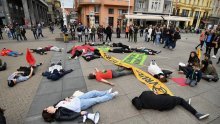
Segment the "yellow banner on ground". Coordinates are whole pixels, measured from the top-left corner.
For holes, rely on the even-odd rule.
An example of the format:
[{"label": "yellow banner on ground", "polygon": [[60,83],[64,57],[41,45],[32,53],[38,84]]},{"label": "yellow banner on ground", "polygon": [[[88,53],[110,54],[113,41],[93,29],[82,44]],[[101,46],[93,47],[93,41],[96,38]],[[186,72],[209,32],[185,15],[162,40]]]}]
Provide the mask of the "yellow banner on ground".
[{"label": "yellow banner on ground", "polygon": [[162,83],[157,79],[155,78],[151,75],[145,72],[140,69],[133,66],[118,59],[114,57],[108,55],[102,51],[100,51],[101,56],[108,61],[109,61],[115,64],[115,65],[122,66],[126,68],[131,68],[133,71],[137,79],[148,86],[150,90],[155,91],[159,94],[168,94],[172,96],[173,96],[173,93]]},{"label": "yellow banner on ground", "polygon": [[199,48],[197,48],[197,55],[200,60],[201,58],[201,49]]}]

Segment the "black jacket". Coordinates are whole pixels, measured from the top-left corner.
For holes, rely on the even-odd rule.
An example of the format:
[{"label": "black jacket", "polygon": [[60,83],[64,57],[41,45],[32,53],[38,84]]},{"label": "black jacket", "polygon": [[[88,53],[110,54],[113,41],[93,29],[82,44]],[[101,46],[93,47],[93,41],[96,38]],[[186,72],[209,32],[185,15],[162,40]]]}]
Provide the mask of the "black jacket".
[{"label": "black jacket", "polygon": [[194,69],[190,70],[186,75],[186,78],[188,78],[192,80],[196,80],[198,82],[201,80],[202,74],[201,70],[192,70]]},{"label": "black jacket", "polygon": [[63,107],[60,107],[56,110],[55,115],[55,120],[58,121],[70,121],[74,120],[79,117],[81,116],[81,114],[70,110]]},{"label": "black jacket", "polygon": [[151,91],[144,91],[139,97],[141,101],[142,105],[142,108],[147,109],[153,109],[158,110],[160,111],[173,109],[176,105],[175,103],[176,97],[172,96],[170,96],[167,94],[160,95],[156,95]]}]

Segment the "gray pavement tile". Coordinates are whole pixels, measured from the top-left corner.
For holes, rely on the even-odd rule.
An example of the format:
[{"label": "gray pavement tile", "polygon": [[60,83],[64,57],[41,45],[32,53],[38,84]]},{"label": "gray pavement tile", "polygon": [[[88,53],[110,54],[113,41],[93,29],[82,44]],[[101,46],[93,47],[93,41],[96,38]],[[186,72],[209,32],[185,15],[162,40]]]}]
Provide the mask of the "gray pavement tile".
[{"label": "gray pavement tile", "polygon": [[26,118],[24,123],[27,124],[46,124],[46,121],[45,123],[41,115],[35,115],[37,116],[33,116]]},{"label": "gray pavement tile", "polygon": [[189,98],[197,95],[198,94],[194,92],[192,88],[191,90],[191,87],[187,86],[183,87],[176,84],[170,84],[172,85],[167,85],[167,86],[170,90],[175,96],[179,96],[185,98]]},{"label": "gray pavement tile", "polygon": [[208,124],[219,124],[220,122],[220,117],[218,117],[218,118]]},{"label": "gray pavement tile", "polygon": [[211,121],[212,121],[217,118],[220,117],[220,108],[217,106],[213,104],[208,100],[204,99],[204,94],[200,94],[199,96],[193,97],[191,101],[191,105],[199,112],[203,113],[207,113],[210,114],[209,118],[205,119],[200,121],[200,123],[204,123],[205,124]]},{"label": "gray pavement tile", "polygon": [[84,69],[90,67],[100,67],[100,65],[102,65],[100,61],[97,59],[93,60],[91,62],[87,62],[84,60],[80,60],[81,65],[82,69]]},{"label": "gray pavement tile", "polygon": [[194,92],[199,94],[204,92],[211,91],[214,87],[211,86],[206,83],[209,83],[203,80],[201,80],[198,84],[198,85],[194,87],[190,87],[188,88]]},{"label": "gray pavement tile", "polygon": [[30,117],[34,115],[41,114],[42,110],[47,107],[53,105],[59,101],[60,99],[61,101],[61,93],[50,93],[52,94],[39,95],[35,96],[35,97],[30,108],[27,116]]},{"label": "gray pavement tile", "polygon": [[70,90],[75,89],[79,89],[87,87],[86,86],[85,81],[83,77],[70,77],[72,78],[67,78],[63,79],[63,87],[62,91]]},{"label": "gray pavement tile", "polygon": [[220,88],[220,80],[217,82],[208,82],[206,81],[207,84],[216,88]]},{"label": "gray pavement tile", "polygon": [[82,71],[79,67],[79,69],[72,69],[75,70],[70,73],[66,74],[63,78],[64,79],[75,77],[82,77],[83,75]]},{"label": "gray pavement tile", "polygon": [[112,100],[108,101],[109,102],[102,103],[93,107],[93,111],[99,111],[101,114],[100,123],[110,123],[117,122],[121,120],[127,119],[131,117],[135,116],[139,114],[137,110],[133,107],[128,97],[124,96],[118,96]]},{"label": "gray pavement tile", "polygon": [[153,110],[149,109],[145,111],[142,115],[147,122],[151,124],[161,124],[159,123],[168,124],[198,124],[198,122],[185,112],[178,107],[176,107],[172,110],[168,111],[161,111]]},{"label": "gray pavement tile", "polygon": [[78,90],[85,93],[86,91],[87,93],[87,89],[86,88],[82,88],[82,89],[77,88],[77,89],[66,90],[62,92],[62,96],[61,99],[63,99],[67,97],[72,96],[74,92]]},{"label": "gray pavement tile", "polygon": [[202,98],[203,97],[205,99],[206,99],[212,103],[213,104],[219,107],[220,107],[219,102],[220,104],[220,99],[219,95],[220,97],[220,92],[215,89],[211,89],[211,90],[208,91],[210,92],[207,92],[200,94]]},{"label": "gray pavement tile", "polygon": [[80,64],[78,64],[73,62],[69,64],[66,64],[64,67],[64,69],[68,70],[66,69],[80,69],[81,68]]},{"label": "gray pavement tile", "polygon": [[41,82],[41,83],[38,89],[37,94],[38,95],[49,94],[50,93],[61,92],[62,90],[62,80],[57,80],[59,81],[53,81],[45,82]]},{"label": "gray pavement tile", "polygon": [[150,124],[148,122],[144,120],[144,118],[140,115],[136,116],[133,117],[127,118],[124,120],[122,120],[118,122],[112,123],[115,124]]}]

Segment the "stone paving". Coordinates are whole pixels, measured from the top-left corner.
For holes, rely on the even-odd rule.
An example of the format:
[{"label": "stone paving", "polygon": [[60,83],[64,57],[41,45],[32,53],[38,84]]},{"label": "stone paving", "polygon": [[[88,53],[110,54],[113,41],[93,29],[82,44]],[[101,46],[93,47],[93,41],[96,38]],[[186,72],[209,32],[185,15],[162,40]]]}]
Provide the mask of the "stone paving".
[{"label": "stone paving", "polygon": [[[53,44],[66,49],[61,53],[52,52],[45,56],[39,56],[34,54],[38,60],[44,62],[43,66],[39,68],[39,73],[28,81],[20,84],[12,88],[9,89],[5,81],[8,75],[19,66],[25,63],[24,57],[22,58],[16,58],[16,62],[11,60],[13,58],[5,57],[0,57],[4,60],[9,63],[9,68],[5,73],[0,72],[1,77],[0,80],[0,106],[6,109],[6,117],[9,124],[21,123],[32,124],[37,124],[44,123],[41,114],[42,110],[46,107],[55,103],[61,99],[71,95],[76,90],[88,91],[93,90],[104,90],[112,87],[95,81],[97,80],[88,80],[87,75],[96,67],[100,69],[113,69],[117,67],[111,63],[101,58],[87,62],[80,58],[77,60],[67,60],[68,55],[64,52],[69,49],[72,45],[81,43],[68,43],[66,44],[58,42],[54,42],[48,32],[48,38],[42,39],[42,41],[27,43],[21,43],[18,49],[24,52],[27,47],[40,45]],[[139,111],[134,108],[131,103],[132,98],[139,95],[143,91],[148,90],[147,86],[138,81],[133,75],[123,77],[111,80],[115,85],[112,90],[119,90],[119,96],[108,102],[94,106],[90,111],[99,111],[101,114],[100,124],[158,124],[162,123],[169,124],[196,124],[201,123],[220,124],[220,82],[207,82],[203,80],[195,87],[181,87],[170,80],[166,85],[176,96],[180,96],[186,99],[192,98],[192,104],[198,111],[211,114],[209,118],[201,121],[199,121],[187,111],[180,107],[177,107],[170,111],[161,112],[153,110],[143,110]],[[144,46],[159,51],[163,51],[159,55],[153,56],[149,56],[143,66],[136,66],[146,71],[150,61],[154,59],[160,67],[174,71],[171,77],[183,77],[185,76],[177,73],[178,63],[182,62],[186,63],[188,59],[190,50],[191,52],[198,43],[198,35],[194,34],[182,34],[182,39],[177,42],[177,46],[174,51],[163,49],[162,46],[156,46],[151,43],[143,42],[143,38],[139,38],[137,43],[129,43],[126,38],[116,39],[114,34],[113,42],[121,42],[129,45],[132,47],[137,47]],[[75,70],[58,81],[54,82],[47,80],[46,78],[42,78],[41,73],[46,70],[50,62],[59,61],[61,59],[65,69],[71,68]],[[17,48],[18,43],[8,43],[11,41],[4,41],[3,45],[12,48]],[[120,59],[122,59],[129,54],[110,54]],[[220,71],[220,65],[214,64],[219,74]],[[77,123],[78,120],[71,122],[61,122],[64,123]],[[53,34],[53,38],[59,34]],[[23,44],[26,48],[20,48]],[[216,63],[215,58],[212,63]]]}]

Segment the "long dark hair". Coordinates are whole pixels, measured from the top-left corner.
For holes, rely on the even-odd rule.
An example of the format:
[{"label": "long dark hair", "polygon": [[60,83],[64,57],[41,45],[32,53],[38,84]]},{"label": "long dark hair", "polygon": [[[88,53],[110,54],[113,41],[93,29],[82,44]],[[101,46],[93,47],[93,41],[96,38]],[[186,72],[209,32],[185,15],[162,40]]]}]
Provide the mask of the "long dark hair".
[{"label": "long dark hair", "polygon": [[[199,63],[199,61],[200,61],[196,52],[194,51],[190,52],[190,53],[188,62],[191,63],[191,62],[195,63]],[[194,57],[191,57],[191,54],[194,53]]]},{"label": "long dark hair", "polygon": [[52,114],[47,112],[47,110],[43,110],[42,115],[43,118],[45,122],[54,122],[55,120],[55,114],[54,113]]}]

